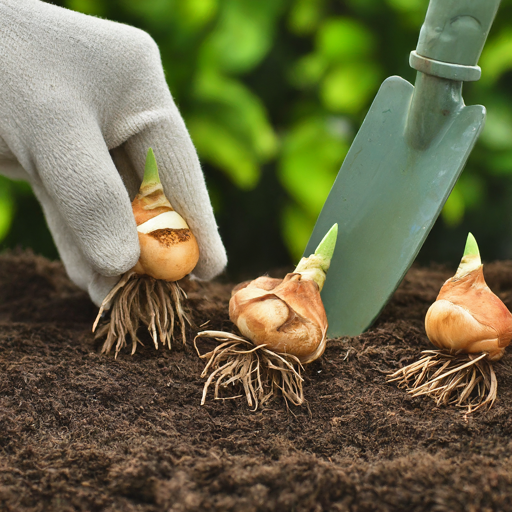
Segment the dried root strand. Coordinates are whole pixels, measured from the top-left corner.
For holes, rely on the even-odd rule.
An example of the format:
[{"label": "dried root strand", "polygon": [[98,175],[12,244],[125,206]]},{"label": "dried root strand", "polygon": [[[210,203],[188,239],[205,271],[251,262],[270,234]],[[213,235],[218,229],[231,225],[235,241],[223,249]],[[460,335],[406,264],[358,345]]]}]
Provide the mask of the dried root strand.
[{"label": "dried root strand", "polygon": [[[202,379],[208,377],[203,389],[201,405],[205,403],[209,387],[214,384],[214,399],[233,399],[245,396],[249,405],[255,412],[259,405],[263,405],[280,391],[285,398],[296,405],[300,405],[304,402],[303,391],[303,379],[301,375],[302,365],[297,357],[287,354],[278,354],[265,348],[265,345],[255,346],[251,341],[233,334],[220,331],[203,331],[198,333],[194,341],[194,345],[200,358],[206,359],[207,363],[201,375]],[[212,338],[221,343],[212,350],[202,355],[197,346],[197,338]],[[221,389],[241,383],[244,393],[227,397],[221,396]]]},{"label": "dried root strand", "polygon": [[186,341],[186,323],[191,324],[189,317],[183,306],[183,301],[188,297],[178,283],[159,280],[146,276],[142,276],[134,272],[130,272],[125,274],[119,282],[105,298],[101,306],[93,327],[93,332],[95,332],[102,315],[109,304],[111,304],[110,318],[108,322],[100,327],[96,334],[96,338],[107,336],[101,352],[108,354],[115,344],[115,358],[119,351],[127,345],[126,336],[130,336],[132,343],[132,356],[135,352],[138,343],[143,344],[136,333],[140,325],[146,325],[157,350],[160,343],[170,349],[175,336],[174,331],[178,323],[183,345]]},{"label": "dried root strand", "polygon": [[487,358],[488,354],[484,353],[480,355],[466,354],[454,355],[442,350],[428,350],[421,353],[425,355],[419,360],[395,372],[387,377],[388,382],[397,382],[398,387],[405,388],[407,393],[415,397],[424,395],[432,397],[438,405],[454,405],[465,409],[465,415],[472,413],[481,408],[491,409],[497,396],[497,380],[492,364]]}]

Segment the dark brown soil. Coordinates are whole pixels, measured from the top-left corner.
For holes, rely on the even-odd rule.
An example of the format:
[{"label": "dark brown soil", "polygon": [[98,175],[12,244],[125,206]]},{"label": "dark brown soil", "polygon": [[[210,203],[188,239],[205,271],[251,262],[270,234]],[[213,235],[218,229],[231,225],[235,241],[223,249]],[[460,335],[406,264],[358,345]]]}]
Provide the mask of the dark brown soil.
[{"label": "dark brown soil", "polygon": [[[423,316],[450,271],[442,268],[412,269],[373,329],[361,336],[331,341],[323,358],[307,367],[305,392],[308,403],[302,407],[287,406],[280,397],[258,412],[251,412],[243,400],[210,402],[204,407],[199,406],[203,384],[199,376],[203,366],[190,345],[156,352],[149,342],[132,357],[122,352],[117,359],[99,355],[100,341],[95,341],[90,331],[96,312],[86,295],[70,284],[60,265],[25,253],[0,256],[0,510],[5,511],[316,511],[512,511],[512,359],[509,354],[495,366],[499,383],[499,399],[492,410],[465,418],[458,409],[434,407],[430,399],[412,398],[385,381],[385,373],[413,361],[429,345],[423,329]],[[190,299],[198,326],[209,319],[208,329],[231,329],[226,307],[231,286],[216,284],[188,284]],[[512,304],[512,261],[486,265],[487,282],[510,308]]]}]

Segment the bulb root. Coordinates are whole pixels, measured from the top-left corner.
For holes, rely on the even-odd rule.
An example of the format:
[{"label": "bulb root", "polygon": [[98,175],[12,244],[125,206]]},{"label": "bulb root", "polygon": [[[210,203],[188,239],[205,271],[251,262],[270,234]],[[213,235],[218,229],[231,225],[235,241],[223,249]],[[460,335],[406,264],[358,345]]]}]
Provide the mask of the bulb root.
[{"label": "bulb root", "polygon": [[[187,298],[186,294],[177,282],[169,282],[152,278],[148,276],[142,276],[134,272],[127,272],[119,282],[104,299],[93,326],[93,332],[97,331],[95,338],[107,337],[100,352],[107,355],[115,345],[115,357],[127,345],[126,336],[130,336],[132,342],[131,355],[136,352],[137,344],[144,345],[137,335],[138,328],[141,324],[147,327],[156,349],[158,349],[160,343],[170,349],[172,342],[175,338],[175,328],[178,323],[182,342],[186,344],[186,324],[192,325],[190,319],[183,306],[183,302]],[[102,314],[111,304],[110,319],[97,330]]]},{"label": "bulb root", "polygon": [[[303,389],[303,379],[301,375],[302,365],[297,357],[289,354],[279,354],[267,349],[265,345],[256,346],[250,341],[237,335],[220,331],[203,331],[198,333],[194,340],[194,345],[200,358],[208,361],[201,375],[202,378],[207,378],[203,391],[201,405],[205,404],[209,387],[213,384],[215,400],[235,399],[245,396],[248,404],[255,411],[262,406],[280,391],[285,399],[298,406],[304,402]],[[197,345],[198,338],[212,338],[221,343],[212,350],[202,354]],[[221,395],[222,391],[231,385],[235,386],[241,383],[244,393],[225,397]]]},{"label": "bulb root", "polygon": [[406,389],[407,393],[414,397],[423,396],[430,396],[436,401],[436,405],[454,405],[464,409],[465,416],[479,409],[491,409],[497,396],[497,380],[492,364],[488,359],[488,353],[483,353],[479,355],[471,354],[454,354],[441,350],[426,350],[421,353],[425,355],[419,360],[387,376],[387,382],[396,382],[398,387]]}]

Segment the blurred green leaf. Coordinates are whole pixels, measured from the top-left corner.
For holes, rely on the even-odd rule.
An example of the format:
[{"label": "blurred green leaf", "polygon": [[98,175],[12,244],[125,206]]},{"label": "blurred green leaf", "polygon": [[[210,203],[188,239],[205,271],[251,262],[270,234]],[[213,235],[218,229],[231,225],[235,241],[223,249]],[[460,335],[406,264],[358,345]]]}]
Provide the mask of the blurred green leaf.
[{"label": "blurred green leaf", "polygon": [[189,29],[193,28],[197,30],[213,19],[217,11],[218,5],[218,0],[178,0],[176,8],[176,17],[180,23],[186,24]]},{"label": "blurred green leaf", "polygon": [[277,139],[269,122],[261,101],[242,84],[236,80],[219,75],[206,69],[198,76],[194,93],[196,99],[194,113],[187,118],[189,129],[200,156],[225,172],[238,187],[247,190],[255,187],[260,177],[259,166],[275,154],[277,147]]},{"label": "blurred green leaf", "polygon": [[177,0],[146,0],[142,1],[138,0],[123,0],[124,6],[129,12],[136,15],[149,24],[156,27],[162,26],[162,24],[167,23],[175,16],[176,6]]},{"label": "blurred green leaf", "polygon": [[283,209],[281,216],[282,231],[285,243],[295,264],[299,262],[314,227],[316,221],[316,217],[309,215],[302,209],[298,206],[292,203],[287,203]]},{"label": "blurred green leaf", "polygon": [[479,60],[479,64],[483,71],[481,80],[485,85],[494,83],[499,79],[502,74],[512,68],[512,34],[508,26],[507,29],[503,31],[496,37],[491,38],[486,44]]},{"label": "blurred green leaf", "polygon": [[402,30],[407,28],[416,31],[416,35],[415,40],[411,46],[411,49],[415,47],[417,42],[419,29],[425,19],[425,15],[427,11],[429,0],[386,0],[386,2],[390,8],[394,10],[397,14],[397,22],[399,19]]},{"label": "blurred green leaf", "polygon": [[14,215],[15,205],[12,188],[8,179],[0,176],[0,242],[4,239],[8,233],[11,227]]},{"label": "blurred green leaf", "polygon": [[288,24],[291,32],[300,35],[305,35],[314,32],[318,25],[323,15],[325,8],[325,0],[296,0],[289,12]]},{"label": "blurred green leaf", "polygon": [[418,29],[421,24],[423,23],[429,2],[429,0],[386,0],[389,6],[398,13],[402,15],[402,17],[407,23],[412,28]]},{"label": "blurred green leaf", "polygon": [[293,127],[284,138],[281,156],[279,163],[279,178],[288,193],[294,198],[298,205],[315,218],[319,213],[327,197],[344,157],[348,150],[348,144],[343,134],[332,118],[322,117],[316,117],[303,120]]},{"label": "blurred green leaf", "polygon": [[311,87],[319,82],[327,68],[327,63],[321,55],[317,53],[310,53],[299,59],[291,69],[289,76],[290,82],[299,89]]},{"label": "blurred green leaf", "polygon": [[244,190],[248,190],[255,187],[260,177],[260,172],[258,164],[253,154],[237,140],[235,135],[209,117],[193,116],[188,119],[188,127],[199,154],[201,158],[208,161],[225,172],[236,186]]},{"label": "blurred green leaf", "polygon": [[388,5],[389,5],[395,10],[407,13],[415,13],[420,11],[426,14],[426,9],[430,0],[387,0]]},{"label": "blurred green leaf", "polygon": [[372,14],[377,11],[381,10],[384,6],[382,0],[345,0],[346,4],[354,11],[362,15],[367,14]]},{"label": "blurred green leaf", "polygon": [[476,174],[472,174],[470,169],[466,169],[461,176],[456,185],[459,189],[463,198],[465,206],[465,209],[470,210],[478,206],[485,199],[486,191],[485,183],[480,176]]},{"label": "blurred green leaf", "polygon": [[451,227],[455,227],[459,225],[462,221],[464,217],[465,209],[464,199],[460,188],[456,185],[452,191],[442,210],[441,215],[443,220],[447,226]]},{"label": "blurred green leaf", "polygon": [[99,16],[104,16],[106,12],[105,5],[104,1],[98,0],[66,0],[66,7],[72,10],[80,12],[85,14]]},{"label": "blurred green leaf", "polygon": [[222,191],[215,182],[211,183],[207,183],[208,188],[208,192],[210,200],[214,213],[216,216],[225,211],[227,205],[223,200],[223,195]]},{"label": "blurred green leaf", "polygon": [[484,200],[485,192],[485,185],[480,177],[471,173],[469,169],[466,169],[457,182],[442,210],[442,218],[446,225],[452,228],[459,226],[462,222],[465,216],[466,212],[475,208]]},{"label": "blurred green leaf", "polygon": [[206,71],[197,76],[194,92],[196,101],[195,110],[200,109],[202,117],[211,116],[213,123],[222,126],[244,145],[254,154],[254,158],[260,162],[264,162],[274,156],[277,149],[277,140],[272,127],[268,120],[266,112],[261,100],[239,81],[211,72]]},{"label": "blurred green leaf", "polygon": [[32,189],[29,183],[25,181],[10,181],[10,185],[14,190],[17,196],[30,196],[33,194]]},{"label": "blurred green leaf", "polygon": [[221,5],[217,22],[213,30],[203,43],[200,62],[202,66],[213,67],[229,73],[239,73],[248,71],[258,64],[270,49],[273,43],[278,17],[284,4],[282,0],[224,0]]},{"label": "blurred green leaf", "polygon": [[324,21],[316,35],[316,47],[318,52],[326,59],[332,62],[341,62],[369,57],[372,53],[374,49],[374,37],[370,30],[360,23],[352,19],[343,17],[331,18]]},{"label": "blurred green leaf", "polygon": [[480,138],[483,144],[492,150],[507,150],[512,149],[512,109],[511,105],[504,101],[495,101],[488,105],[486,122]]},{"label": "blurred green leaf", "polygon": [[490,163],[488,167],[490,174],[497,175],[512,175],[512,149],[511,151],[501,152],[497,152],[493,153]]},{"label": "blurred green leaf", "polygon": [[352,63],[335,67],[326,75],[321,85],[320,95],[325,107],[331,111],[340,113],[355,114],[359,112],[366,106],[376,93],[382,79],[379,67],[373,62],[366,63],[361,62],[359,63]]}]

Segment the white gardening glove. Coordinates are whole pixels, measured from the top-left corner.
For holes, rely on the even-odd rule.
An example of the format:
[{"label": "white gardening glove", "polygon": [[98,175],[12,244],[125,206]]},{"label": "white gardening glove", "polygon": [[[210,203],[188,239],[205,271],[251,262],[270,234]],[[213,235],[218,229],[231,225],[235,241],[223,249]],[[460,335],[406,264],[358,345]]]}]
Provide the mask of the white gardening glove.
[{"label": "white gardening glove", "polygon": [[140,186],[147,149],[152,146],[156,156],[164,189],[172,205],[187,221],[198,240],[201,256],[193,275],[203,279],[210,279],[222,271],[226,263],[226,254],[219,236],[197,155],[182,119],[167,87],[157,46],[148,34],[132,27],[80,14],[36,0],[0,0],[0,172],[15,179],[28,179],[42,206],[51,232],[69,276],[79,286],[88,291],[92,300],[98,305],[122,274],[135,265],[139,256],[138,237],[130,203]]}]

